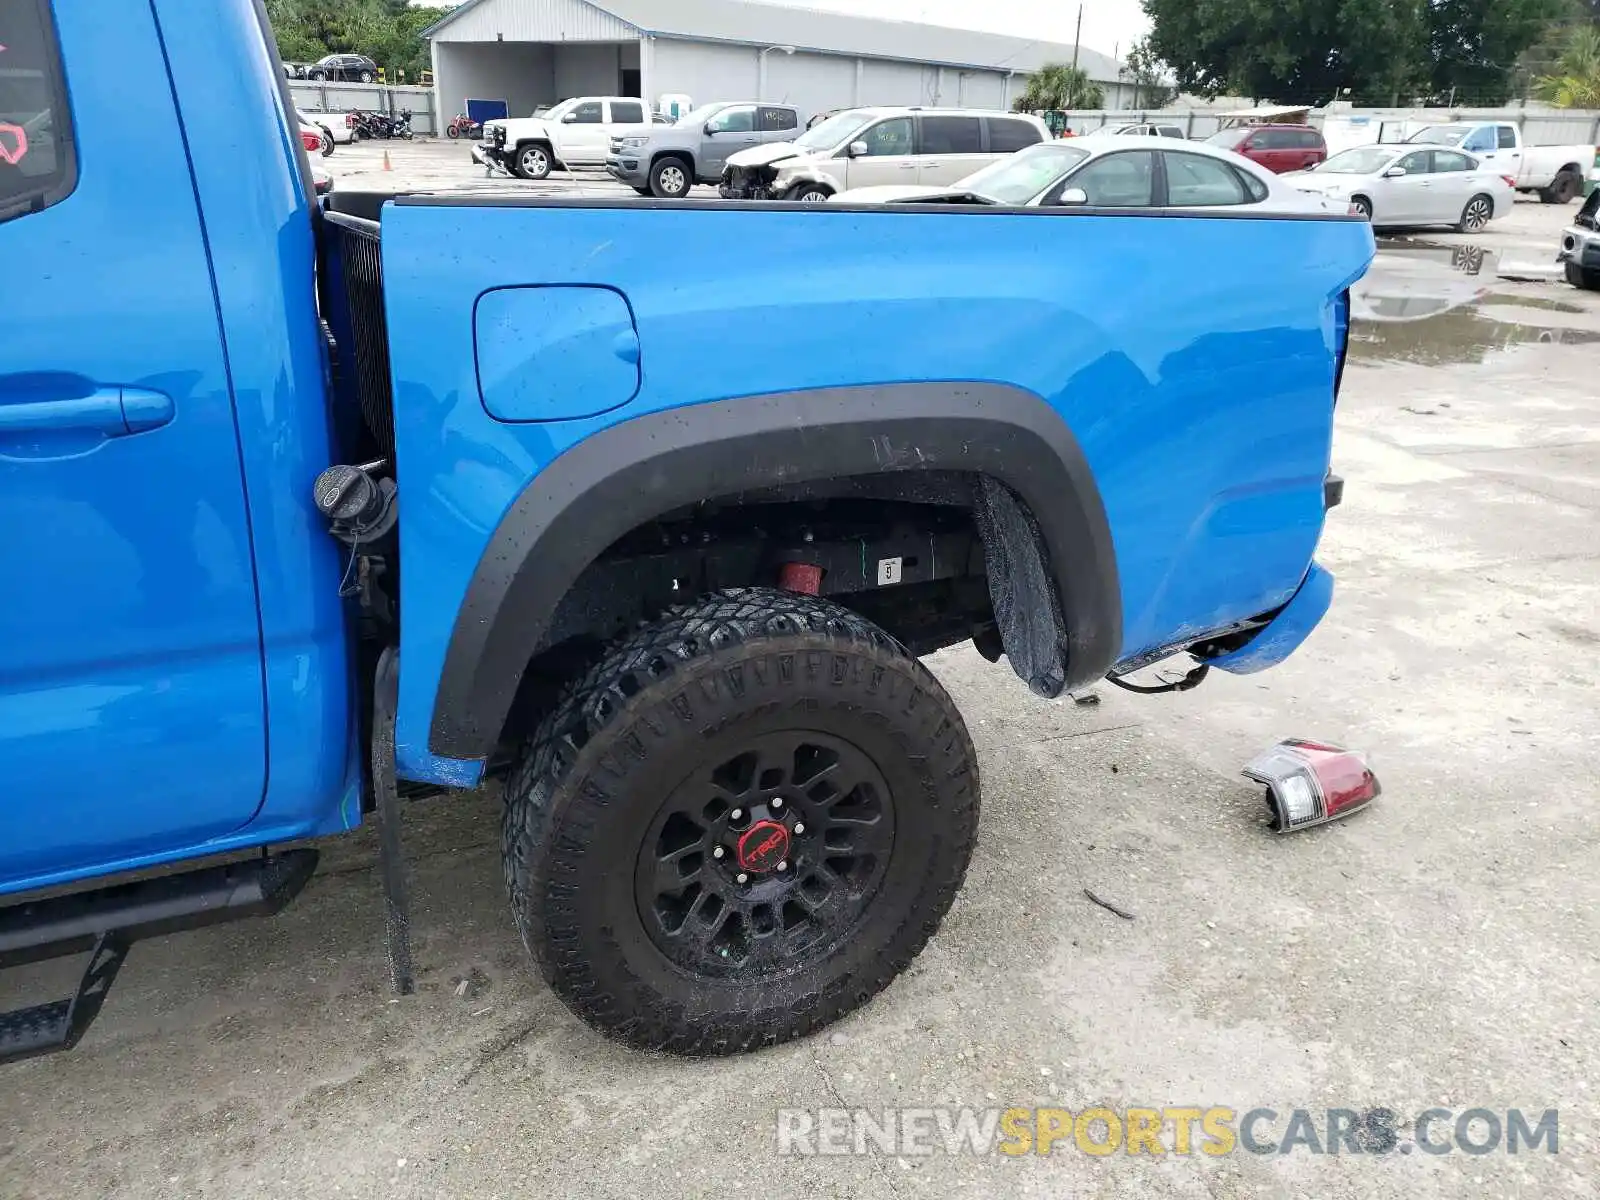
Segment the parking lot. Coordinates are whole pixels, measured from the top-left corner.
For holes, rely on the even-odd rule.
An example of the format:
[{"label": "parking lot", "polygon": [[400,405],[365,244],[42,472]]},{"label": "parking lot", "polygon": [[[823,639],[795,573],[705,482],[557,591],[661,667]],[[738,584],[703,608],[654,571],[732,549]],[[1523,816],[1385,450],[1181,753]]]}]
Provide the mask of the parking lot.
[{"label": "parking lot", "polygon": [[[1600,298],[1550,281],[1557,232],[1574,211],[1525,202],[1483,234],[1389,237],[1359,290],[1333,460],[1347,484],[1318,556],[1339,578],[1333,612],[1288,664],[1260,676],[1211,675],[1195,692],[1142,699],[1102,685],[1093,702],[1043,701],[968,646],[929,659],[964,711],[982,760],[984,806],[979,845],[962,896],[918,963],[864,1010],[811,1039],[738,1058],[704,1061],[644,1057],[602,1040],[559,1005],[532,971],[504,903],[495,794],[422,802],[407,813],[418,995],[388,994],[373,830],[334,843],[305,894],[281,916],[138,945],[100,1019],[77,1051],[8,1068],[0,1094],[0,1193],[9,1196],[752,1196],[1438,1197],[1594,1195],[1600,1104],[1600,826]],[[1559,1151],[1414,1153],[1408,1140],[1383,1156],[1312,1152],[1097,1156],[1064,1139],[1051,1154],[780,1154],[777,1109],[1092,1106],[1273,1109],[1278,1142],[1294,1109],[1559,1111]],[[1260,790],[1237,775],[1243,762],[1280,736],[1320,738],[1368,750],[1385,794],[1352,820],[1280,839],[1267,830]],[[325,161],[342,189],[480,185],[562,195],[633,195],[600,175],[485,181],[462,142],[342,146]],[[4,976],[1,1009],[67,991],[81,964],[70,960]]]}]

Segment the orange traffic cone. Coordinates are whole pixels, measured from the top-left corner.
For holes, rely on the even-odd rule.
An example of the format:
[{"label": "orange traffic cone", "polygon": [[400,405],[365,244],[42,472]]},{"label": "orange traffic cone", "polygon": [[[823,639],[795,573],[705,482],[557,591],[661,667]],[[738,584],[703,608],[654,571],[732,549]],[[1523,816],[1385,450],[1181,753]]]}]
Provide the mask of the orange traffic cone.
[{"label": "orange traffic cone", "polygon": [[388,152],[385,150],[383,154],[383,158],[382,169],[385,171],[392,171],[392,166]]}]

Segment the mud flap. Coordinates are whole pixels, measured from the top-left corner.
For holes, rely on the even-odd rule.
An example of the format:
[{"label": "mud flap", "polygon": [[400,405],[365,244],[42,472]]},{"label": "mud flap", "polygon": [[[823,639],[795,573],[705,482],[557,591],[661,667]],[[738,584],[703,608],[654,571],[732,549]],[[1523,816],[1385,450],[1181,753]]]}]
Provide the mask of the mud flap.
[{"label": "mud flap", "polygon": [[980,476],[975,517],[984,548],[991,601],[1005,652],[1016,673],[1036,695],[1047,698],[1057,697],[1065,688],[1067,631],[1044,555],[1042,540],[1034,520],[1010,490],[990,476]]}]

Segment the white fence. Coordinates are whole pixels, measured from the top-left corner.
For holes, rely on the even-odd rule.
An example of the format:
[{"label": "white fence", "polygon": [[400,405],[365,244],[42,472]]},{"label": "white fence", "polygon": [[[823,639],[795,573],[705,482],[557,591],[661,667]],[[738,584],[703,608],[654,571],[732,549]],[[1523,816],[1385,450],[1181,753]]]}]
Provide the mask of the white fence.
[{"label": "white fence", "polygon": [[296,106],[307,113],[342,113],[360,110],[396,115],[404,108],[412,112],[412,129],[419,134],[438,134],[449,119],[448,114],[442,123],[437,112],[435,88],[426,87],[298,80],[289,80],[289,88]]},{"label": "white fence", "polygon": [[[1519,125],[1524,140],[1533,145],[1581,143],[1600,144],[1600,110],[1554,110],[1513,106],[1492,109],[1401,108],[1391,109],[1310,109],[1308,123],[1322,128],[1330,119],[1346,125],[1364,118],[1373,135],[1365,141],[1391,140],[1388,133],[1379,134],[1386,126],[1397,131],[1409,123],[1421,122],[1434,124],[1455,121],[1502,121]],[[1109,110],[1073,111],[1066,114],[1074,133],[1088,132],[1105,126],[1152,122],[1179,125],[1189,138],[1203,138],[1220,130],[1225,113],[1209,109],[1173,109],[1165,110]]]}]

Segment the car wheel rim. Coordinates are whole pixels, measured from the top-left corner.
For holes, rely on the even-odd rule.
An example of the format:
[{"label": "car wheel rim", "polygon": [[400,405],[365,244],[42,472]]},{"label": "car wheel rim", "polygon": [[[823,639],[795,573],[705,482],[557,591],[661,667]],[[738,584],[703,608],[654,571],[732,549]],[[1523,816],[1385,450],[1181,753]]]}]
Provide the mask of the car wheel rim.
[{"label": "car wheel rim", "polygon": [[894,841],[895,806],[881,771],[863,751],[846,740],[816,731],[791,730],[753,738],[730,753],[720,751],[669,795],[644,834],[636,859],[635,896],[639,916],[652,943],[676,966],[700,977],[745,979],[799,969],[827,958],[853,930],[870,905],[887,870]]},{"label": "car wheel rim", "polygon": [[530,174],[543,174],[546,167],[546,157],[542,151],[533,150],[524,154],[522,164],[525,171]]},{"label": "car wheel rim", "polygon": [[802,202],[814,203],[826,201],[827,197],[825,193],[815,190],[804,193],[800,198]]},{"label": "car wheel rim", "polygon": [[677,194],[685,189],[685,178],[682,171],[675,167],[669,167],[662,170],[660,174],[660,179],[663,190],[671,194]]},{"label": "car wheel rim", "polygon": [[1469,203],[1465,223],[1470,230],[1479,230],[1488,223],[1489,217],[1487,204],[1479,198]]}]

